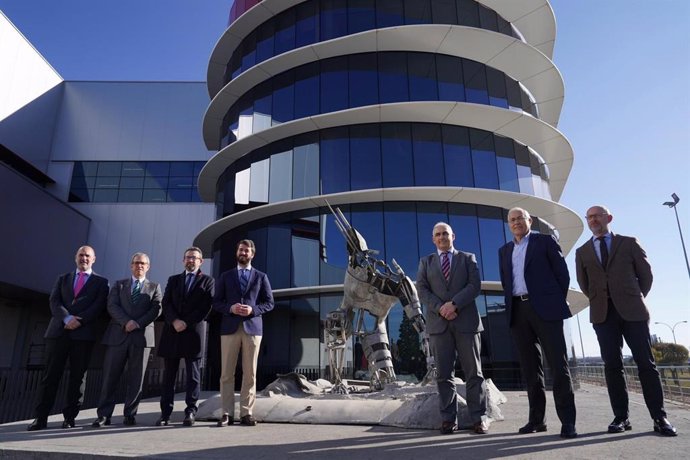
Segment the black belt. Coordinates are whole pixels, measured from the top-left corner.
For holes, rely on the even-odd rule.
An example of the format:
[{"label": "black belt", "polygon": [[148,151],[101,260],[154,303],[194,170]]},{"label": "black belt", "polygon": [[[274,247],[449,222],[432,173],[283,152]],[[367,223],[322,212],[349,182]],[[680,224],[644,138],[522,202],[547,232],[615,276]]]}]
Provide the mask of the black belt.
[{"label": "black belt", "polygon": [[525,295],[513,296],[513,301],[516,302],[525,302],[529,301],[529,295],[527,294],[523,294]]}]

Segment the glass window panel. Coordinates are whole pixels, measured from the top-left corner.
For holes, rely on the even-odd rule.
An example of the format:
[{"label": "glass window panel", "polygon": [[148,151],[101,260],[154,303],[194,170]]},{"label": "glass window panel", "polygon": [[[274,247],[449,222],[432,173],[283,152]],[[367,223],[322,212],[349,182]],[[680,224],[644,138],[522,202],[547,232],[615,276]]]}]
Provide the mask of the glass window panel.
[{"label": "glass window panel", "polygon": [[250,168],[250,178],[249,201],[255,203],[268,203],[269,201],[268,193],[269,187],[269,158],[253,163]]},{"label": "glass window panel", "polygon": [[235,179],[234,202],[237,204],[249,204],[249,196],[250,174],[250,169],[248,168],[244,170],[238,171],[235,175]]},{"label": "glass window panel", "polygon": [[414,186],[414,173],[412,153],[410,125],[407,123],[390,123],[381,126],[381,144],[383,175],[383,187],[393,187]]},{"label": "glass window panel", "polygon": [[320,36],[322,41],[347,35],[347,4],[346,0],[321,0],[320,7]]},{"label": "glass window panel", "polygon": [[274,125],[289,121],[294,119],[294,71],[287,71],[273,79],[273,95],[272,106],[273,120],[272,124]]},{"label": "glass window panel", "polygon": [[121,176],[121,162],[98,162],[98,176]]},{"label": "glass window panel", "polygon": [[255,65],[256,61],[256,34],[252,31],[242,42],[242,58],[241,67],[243,71],[244,71]]},{"label": "glass window panel", "polygon": [[508,108],[508,104],[505,83],[505,76],[501,71],[488,67],[486,68],[487,74],[487,78],[489,99],[489,103],[494,106]]},{"label": "glass window panel", "polygon": [[145,167],[147,176],[168,176],[170,169],[170,162],[147,162]]},{"label": "glass window panel", "polygon": [[319,241],[315,239],[310,239],[292,236],[292,264],[291,268],[293,276],[292,286],[297,287],[303,287],[319,285]]},{"label": "glass window panel", "polygon": [[519,186],[517,174],[517,168],[514,151],[514,143],[512,139],[500,136],[494,136],[495,145],[500,188],[504,190],[519,192]]},{"label": "glass window panel", "polygon": [[195,162],[193,163],[194,167],[194,176],[197,177],[198,177],[206,162],[201,161],[199,162]]},{"label": "glass window panel", "polygon": [[254,91],[253,120],[253,132],[258,132],[267,129],[271,127],[272,95],[270,84],[264,83],[258,86]]},{"label": "glass window panel", "polygon": [[[241,72],[241,49],[237,49],[233,54],[229,63],[228,68],[226,72],[226,83],[238,76]],[[229,70],[229,79],[227,74]]]},{"label": "glass window panel", "polygon": [[342,110],[348,108],[348,80],[347,57],[332,58],[321,62],[320,93],[321,113],[327,113]]},{"label": "glass window panel", "polygon": [[96,181],[96,177],[81,177],[77,176],[72,178],[71,185],[72,188],[94,188]]},{"label": "glass window panel", "polygon": [[376,104],[378,103],[377,58],[376,53],[366,53],[349,56],[349,107],[359,107]]},{"label": "glass window panel", "polygon": [[318,40],[315,6],[317,2],[307,1],[296,6],[296,47],[300,47],[317,42]]},{"label": "glass window panel", "polygon": [[335,128],[326,130],[322,133],[320,146],[321,172],[321,193],[324,194],[341,192],[349,190],[350,183],[349,164],[349,142],[347,136],[347,128]]},{"label": "glass window panel", "polygon": [[384,240],[384,222],[382,209],[380,203],[375,204],[359,205],[351,211],[350,221],[351,225],[363,236],[366,241],[368,249],[380,251],[375,257],[390,263],[386,256]]},{"label": "glass window panel", "polygon": [[119,188],[120,177],[104,177],[100,176],[96,178],[95,188],[100,189],[115,189]]},{"label": "glass window panel", "polygon": [[509,36],[514,36],[511,24],[499,15],[497,15],[497,19],[498,29],[499,32]]},{"label": "glass window panel", "polygon": [[524,111],[534,115],[535,114],[533,104],[529,96],[524,88],[520,85],[519,84],[521,91],[521,105]]},{"label": "glass window panel", "polygon": [[417,204],[417,233],[419,244],[420,258],[437,250],[432,239],[433,229],[436,223],[441,222],[448,222],[448,212],[446,203],[437,203],[428,202]]},{"label": "glass window panel", "polygon": [[168,202],[191,202],[191,189],[168,189]]},{"label": "glass window panel", "polygon": [[414,53],[408,53],[409,84],[410,90],[410,101],[423,101],[438,100],[438,95],[436,75],[436,68],[434,55],[430,53]]},{"label": "glass window panel", "polygon": [[478,4],[473,0],[457,0],[457,4],[458,16],[459,24],[472,27],[480,27],[480,22],[478,8]]},{"label": "glass window panel", "polygon": [[463,71],[465,83],[465,89],[467,102],[470,102],[484,104],[488,104],[488,90],[486,76],[486,68],[483,64],[463,58]]},{"label": "glass window panel", "polygon": [[295,71],[295,94],[300,95],[295,100],[295,119],[311,116],[319,113],[319,84],[318,63],[313,63],[298,67]]},{"label": "glass window panel", "polygon": [[202,200],[199,194],[198,189],[197,187],[194,187],[193,191],[192,189],[191,202],[202,202]]},{"label": "glass window panel", "polygon": [[271,20],[265,22],[258,28],[256,40],[256,62],[259,63],[271,58],[274,54],[274,46],[275,22]]},{"label": "glass window panel", "polygon": [[142,198],[143,190],[141,189],[120,189],[118,196],[118,202],[141,202]]},{"label": "glass window panel", "polygon": [[[448,203],[449,215],[449,222],[456,236],[454,245],[457,249],[473,253],[477,257],[480,273],[480,277],[483,272],[481,261],[481,249],[476,205],[460,203]],[[488,257],[498,257],[498,253],[494,254],[489,254]],[[483,275],[481,279],[486,279]]]},{"label": "glass window panel", "polygon": [[412,125],[412,139],[413,155],[415,167],[415,186],[440,186],[445,185],[445,176],[443,151],[441,143],[441,129],[439,124],[416,123]]},{"label": "glass window panel", "polygon": [[277,153],[271,156],[270,161],[270,171],[269,200],[270,203],[289,200],[292,198],[292,151],[284,151],[286,152]]},{"label": "glass window panel", "polygon": [[122,176],[143,176],[145,172],[144,163],[136,162],[122,162]]},{"label": "glass window panel", "polygon": [[410,203],[385,202],[384,205],[384,227],[386,247],[385,255],[389,259],[395,259],[405,272],[415,279],[420,258],[416,231],[417,227],[416,220],[416,214],[414,204]]},{"label": "glass window panel", "polygon": [[378,54],[379,80],[379,95],[380,103],[400,102],[409,100],[407,72],[407,57],[405,53],[399,52],[387,52]]},{"label": "glass window panel", "polygon": [[252,127],[253,125],[253,91],[249,91],[247,94],[243,95],[239,102],[237,104],[239,110],[239,114],[237,134],[237,139],[241,139],[253,133]]},{"label": "glass window panel", "polygon": [[73,176],[96,176],[98,171],[98,162],[74,162]]},{"label": "glass window panel", "polygon": [[168,176],[164,177],[146,177],[144,183],[144,188],[151,189],[159,188],[164,189],[168,187]]},{"label": "glass window panel", "polygon": [[112,203],[117,201],[118,189],[95,189],[93,196],[93,202],[110,202]]},{"label": "glass window panel", "polygon": [[274,54],[278,55],[295,48],[295,8],[291,8],[284,11],[277,16],[275,23]]},{"label": "glass window panel", "polygon": [[505,237],[502,210],[486,206],[479,206],[478,211],[483,270],[485,280],[500,280],[498,261],[498,250],[506,242]]},{"label": "glass window panel", "polygon": [[493,135],[486,131],[474,129],[470,129],[470,140],[474,173],[475,186],[479,188],[498,189],[498,177],[496,161],[496,157],[493,144]]},{"label": "glass window panel", "polygon": [[[348,257],[345,240],[336,225],[334,216],[330,212],[321,216],[322,234],[321,232],[322,243],[324,247],[324,260],[328,265],[343,268],[347,266],[348,262]],[[344,274],[339,271],[333,272],[332,268],[328,267],[322,267],[321,274],[321,282],[327,284],[342,283]],[[340,208],[348,219],[349,215],[346,208],[341,206]],[[327,279],[333,281],[333,283],[326,283]]]},{"label": "glass window panel", "polygon": [[380,188],[382,184],[381,155],[380,137],[378,125],[359,125],[350,128],[350,153],[351,163],[350,170],[353,172],[351,180],[351,190],[358,190]]},{"label": "glass window panel", "polygon": [[167,194],[165,190],[159,189],[145,189],[143,192],[142,202],[166,202]]},{"label": "glass window panel", "polygon": [[462,69],[462,60],[456,57],[444,55],[437,55],[436,60],[438,80],[439,100],[446,101],[465,101],[465,92]]},{"label": "glass window panel", "polygon": [[291,228],[286,225],[273,225],[268,228],[267,239],[265,249],[259,251],[265,251],[266,257],[266,273],[268,274],[272,288],[275,289],[287,288],[291,287],[291,270],[286,268],[292,265],[290,252],[292,248],[291,239],[292,241]]},{"label": "glass window panel", "polygon": [[194,166],[193,162],[170,162],[170,176],[194,176]]},{"label": "glass window panel", "polygon": [[522,110],[521,95],[520,88],[518,82],[506,76],[505,78],[507,98],[508,104],[511,109],[517,109]]},{"label": "glass window panel", "polygon": [[175,177],[170,177],[168,186],[170,189],[174,189],[193,188],[194,186],[194,179],[192,176],[186,177],[179,176],[181,177]]},{"label": "glass window panel", "polygon": [[82,188],[71,188],[69,194],[69,202],[91,202],[93,199],[93,190],[86,189]]},{"label": "glass window panel", "polygon": [[375,0],[348,0],[348,30],[350,34],[373,29],[376,27]]},{"label": "glass window panel", "polygon": [[457,24],[457,17],[456,0],[436,0],[431,2],[432,14],[432,22],[435,24]]},{"label": "glass window panel", "polygon": [[404,24],[403,0],[376,0],[376,4],[377,16],[376,20],[378,28],[383,28]]},{"label": "glass window panel", "polygon": [[122,177],[120,181],[120,188],[124,189],[143,188],[144,182],[144,177]]},{"label": "glass window panel", "polygon": [[444,158],[446,181],[447,186],[466,187],[474,187],[474,178],[468,128],[445,125],[442,127],[443,139]]},{"label": "glass window panel", "polygon": [[407,24],[431,24],[431,6],[429,0],[404,0],[405,22]]},{"label": "glass window panel", "polygon": [[478,6],[480,21],[481,28],[488,30],[494,31],[498,31],[497,16],[496,12],[480,4]]},{"label": "glass window panel", "polygon": [[319,194],[319,147],[317,139],[313,139],[311,143],[294,147],[293,191],[292,193],[293,199],[311,196],[315,196]]}]

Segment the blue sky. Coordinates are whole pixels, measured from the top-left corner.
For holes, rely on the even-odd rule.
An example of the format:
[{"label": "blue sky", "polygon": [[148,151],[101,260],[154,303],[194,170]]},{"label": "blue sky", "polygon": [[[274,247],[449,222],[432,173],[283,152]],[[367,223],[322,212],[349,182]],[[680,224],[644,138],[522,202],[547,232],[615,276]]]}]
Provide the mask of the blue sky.
[{"label": "blue sky", "polygon": [[[646,249],[656,278],[648,300],[652,316],[651,331],[666,341],[672,341],[670,328],[653,322],[674,323],[690,319],[690,283],[673,210],[661,205],[674,191],[682,198],[678,208],[687,247],[690,242],[690,8],[688,0],[553,0],[558,28],[554,59],[564,78],[566,87],[565,103],[558,127],[574,147],[575,163],[560,203],[583,215],[589,206],[600,203],[609,206],[614,216],[613,231],[638,237]],[[0,8],[66,80],[205,81],[208,60],[214,45],[225,29],[232,0],[120,0],[111,2],[87,0],[0,0]],[[598,355],[598,346],[586,312],[579,314],[586,355]],[[677,342],[690,346],[690,323],[676,327]],[[570,321],[578,356],[580,352],[577,322]],[[571,269],[571,285],[576,287],[573,250],[568,258]],[[578,245],[591,235],[587,228]],[[458,235],[458,247],[462,249],[462,235]]]}]

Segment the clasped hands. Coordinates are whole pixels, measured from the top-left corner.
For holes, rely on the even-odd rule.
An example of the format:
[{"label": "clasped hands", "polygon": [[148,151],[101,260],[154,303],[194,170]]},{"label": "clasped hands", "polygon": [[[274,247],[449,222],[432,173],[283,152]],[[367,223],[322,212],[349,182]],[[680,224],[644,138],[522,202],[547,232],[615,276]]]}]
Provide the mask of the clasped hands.
[{"label": "clasped hands", "polygon": [[230,311],[235,314],[237,315],[246,317],[251,315],[252,311],[252,307],[249,305],[237,303],[235,303],[230,307]]},{"label": "clasped hands", "polygon": [[458,317],[457,310],[457,306],[452,303],[452,301],[446,301],[439,309],[439,315],[445,319],[449,321],[453,320]]},{"label": "clasped hands", "polygon": [[81,322],[82,318],[78,316],[72,316],[68,322],[64,325],[64,329],[70,330],[74,330],[82,326]]}]

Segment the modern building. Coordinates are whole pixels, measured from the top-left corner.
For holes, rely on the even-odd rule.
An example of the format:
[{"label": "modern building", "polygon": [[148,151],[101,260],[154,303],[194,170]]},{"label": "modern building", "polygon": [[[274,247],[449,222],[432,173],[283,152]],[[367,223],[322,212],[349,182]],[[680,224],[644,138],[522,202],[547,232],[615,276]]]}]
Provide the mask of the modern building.
[{"label": "modern building", "polygon": [[[236,265],[234,244],[242,238],[252,238],[258,247],[254,265],[268,273],[276,298],[276,309],[265,317],[265,336],[260,357],[260,372],[268,379],[276,373],[297,370],[323,374],[327,362],[322,325],[327,313],[339,306],[348,253],[326,203],[339,207],[384,261],[395,259],[414,280],[420,257],[434,251],[430,232],[437,221],[449,222],[457,235],[456,247],[477,254],[484,289],[478,300],[484,325],[482,357],[486,375],[509,384],[518,382],[517,359],[510,341],[499,279],[497,249],[512,237],[505,223],[508,209],[519,205],[534,215],[534,231],[556,235],[567,254],[584,229],[579,217],[559,202],[573,163],[573,149],[557,127],[564,97],[564,82],[552,59],[556,28],[554,13],[547,0],[236,0],[229,25],[212,52],[206,80],[211,101],[203,119],[204,140],[209,150],[218,150],[200,172],[198,188],[203,201],[216,204],[216,220],[197,235],[195,242],[213,257],[215,275]],[[394,350],[404,311],[394,307],[387,320]],[[574,291],[570,302],[575,312],[587,305]],[[217,346],[209,349],[210,371],[217,370]],[[211,344],[217,341],[217,328],[211,328]]]}]

